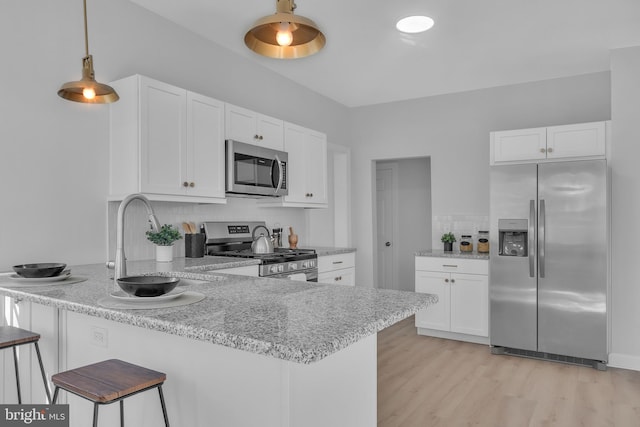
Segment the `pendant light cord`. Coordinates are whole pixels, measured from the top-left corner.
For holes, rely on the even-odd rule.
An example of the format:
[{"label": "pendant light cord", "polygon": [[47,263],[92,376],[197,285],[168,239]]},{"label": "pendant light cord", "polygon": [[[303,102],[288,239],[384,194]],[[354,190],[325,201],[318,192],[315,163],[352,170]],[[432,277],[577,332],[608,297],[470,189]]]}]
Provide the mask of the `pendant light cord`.
[{"label": "pendant light cord", "polygon": [[88,34],[87,15],[87,13],[86,0],[83,0],[84,12],[84,20],[85,40],[85,45],[86,55],[84,56],[89,56]]}]

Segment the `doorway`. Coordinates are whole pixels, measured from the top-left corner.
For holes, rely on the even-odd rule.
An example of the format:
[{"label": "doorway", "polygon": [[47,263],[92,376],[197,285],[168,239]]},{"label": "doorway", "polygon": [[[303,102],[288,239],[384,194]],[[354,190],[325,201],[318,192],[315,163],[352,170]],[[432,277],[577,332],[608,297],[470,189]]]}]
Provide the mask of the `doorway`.
[{"label": "doorway", "polygon": [[429,156],[418,158],[379,160],[375,162],[374,191],[375,202],[374,227],[374,243],[376,251],[376,284],[377,288],[414,291],[414,255],[415,251],[431,249],[431,217],[431,170]]}]

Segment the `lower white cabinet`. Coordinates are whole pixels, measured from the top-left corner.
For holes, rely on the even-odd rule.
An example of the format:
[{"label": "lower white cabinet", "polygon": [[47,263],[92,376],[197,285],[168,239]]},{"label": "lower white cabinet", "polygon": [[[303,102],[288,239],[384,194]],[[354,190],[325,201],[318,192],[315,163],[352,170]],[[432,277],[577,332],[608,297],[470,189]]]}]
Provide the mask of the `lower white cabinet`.
[{"label": "lower white cabinet", "polygon": [[488,260],[451,258],[423,257],[415,257],[415,292],[436,294],[439,299],[438,303],[418,312],[415,319],[419,334],[488,344]]},{"label": "lower white cabinet", "polygon": [[335,284],[353,286],[355,285],[355,252],[347,253],[332,255],[318,257],[318,283]]}]

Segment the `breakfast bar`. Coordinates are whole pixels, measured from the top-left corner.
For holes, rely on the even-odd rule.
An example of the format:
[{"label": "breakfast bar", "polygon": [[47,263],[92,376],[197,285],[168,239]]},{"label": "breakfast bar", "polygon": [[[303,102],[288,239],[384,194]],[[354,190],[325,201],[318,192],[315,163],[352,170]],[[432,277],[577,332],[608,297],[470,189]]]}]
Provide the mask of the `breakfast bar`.
[{"label": "breakfast bar", "polygon": [[[188,305],[170,304],[161,308],[145,308],[146,302],[135,302],[125,306],[112,305],[110,294],[114,291],[113,273],[100,264],[71,267],[71,277],[86,280],[68,284],[63,281],[42,286],[13,286],[5,281],[0,284],[5,319],[42,334],[42,349],[48,374],[111,358],[119,358],[167,373],[165,396],[172,425],[279,426],[376,426],[376,333],[436,302],[437,298],[428,294],[258,278],[225,274],[215,271],[221,265],[189,265],[177,259],[170,267],[152,262],[129,262],[129,272],[182,278],[177,289],[187,295],[202,295],[202,299]],[[160,411],[142,409],[155,407],[158,397],[139,395],[144,402],[127,410],[127,424],[141,426],[163,425]],[[89,417],[90,407],[75,403],[75,396],[69,398],[72,427]],[[117,408],[106,407],[101,417],[117,420]],[[33,385],[33,400],[41,399],[42,383]]]}]

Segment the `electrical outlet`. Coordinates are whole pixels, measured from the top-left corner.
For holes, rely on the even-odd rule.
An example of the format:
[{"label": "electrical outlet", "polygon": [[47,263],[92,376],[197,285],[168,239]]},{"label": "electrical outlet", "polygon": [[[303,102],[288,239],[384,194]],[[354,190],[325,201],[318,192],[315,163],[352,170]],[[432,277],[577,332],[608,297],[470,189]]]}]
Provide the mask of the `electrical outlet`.
[{"label": "electrical outlet", "polygon": [[94,326],[91,329],[91,342],[95,345],[106,348],[108,345],[108,331],[104,328]]}]

